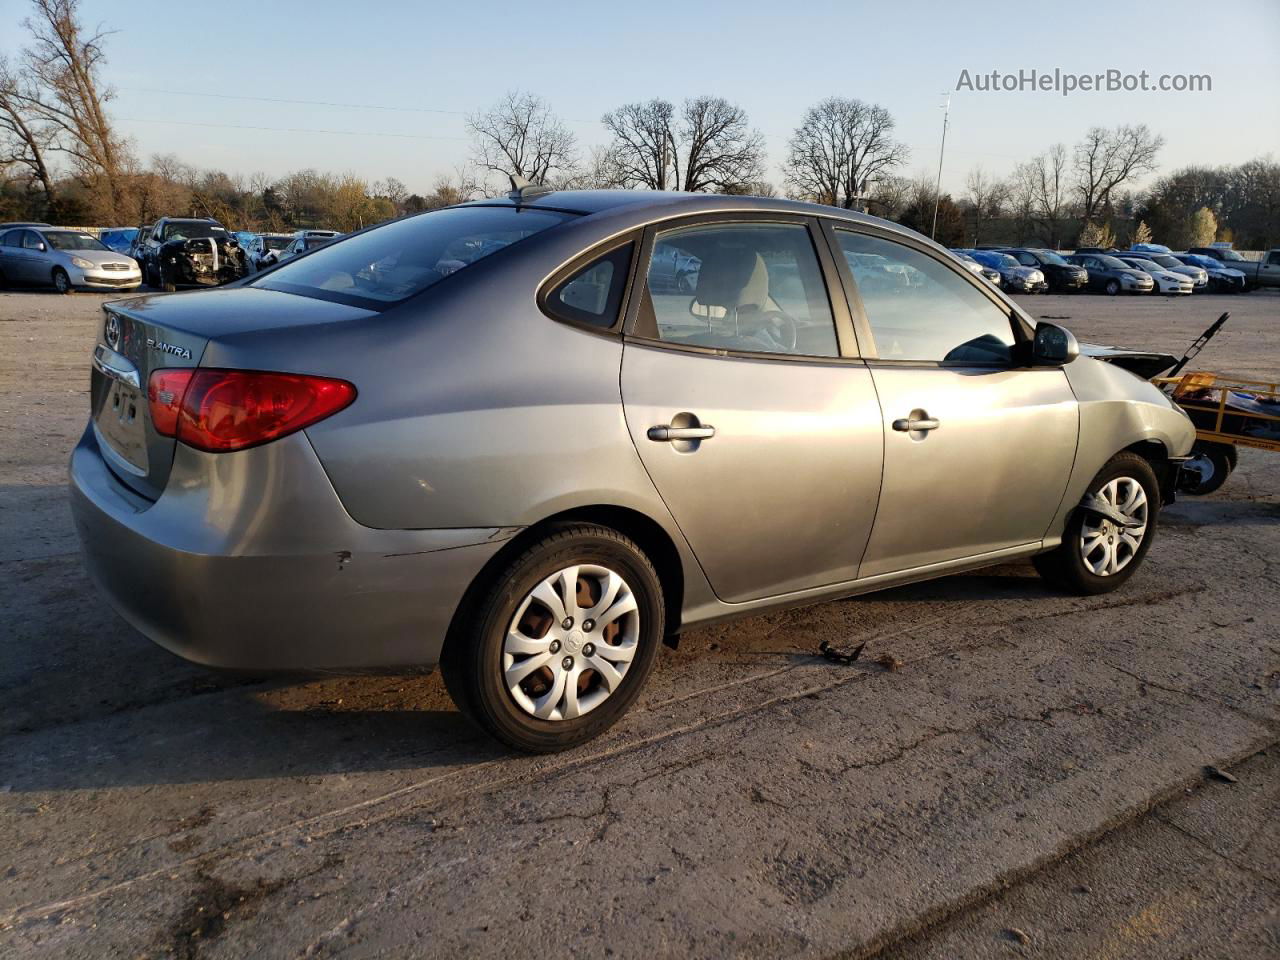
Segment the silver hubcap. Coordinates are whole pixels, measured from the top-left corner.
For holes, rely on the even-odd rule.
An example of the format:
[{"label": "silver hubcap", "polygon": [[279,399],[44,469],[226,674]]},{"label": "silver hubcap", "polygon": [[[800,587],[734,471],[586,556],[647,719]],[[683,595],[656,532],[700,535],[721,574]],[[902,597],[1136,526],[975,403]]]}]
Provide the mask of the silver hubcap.
[{"label": "silver hubcap", "polygon": [[1081,555],[1087,568],[1097,576],[1114,575],[1133,561],[1143,541],[1147,529],[1148,503],[1144,489],[1138,481],[1126,476],[1109,481],[1097,494],[1122,515],[1140,524],[1136,526],[1121,526],[1094,514],[1087,516],[1081,531],[1080,544]]},{"label": "silver hubcap", "polygon": [[541,581],[523,600],[512,619],[504,641],[502,660],[505,684],[514,700],[525,712],[540,719],[554,721],[574,719],[599,706],[618,689],[637,652],[640,624],[638,604],[628,584],[615,572],[598,565],[584,564],[567,567]]}]

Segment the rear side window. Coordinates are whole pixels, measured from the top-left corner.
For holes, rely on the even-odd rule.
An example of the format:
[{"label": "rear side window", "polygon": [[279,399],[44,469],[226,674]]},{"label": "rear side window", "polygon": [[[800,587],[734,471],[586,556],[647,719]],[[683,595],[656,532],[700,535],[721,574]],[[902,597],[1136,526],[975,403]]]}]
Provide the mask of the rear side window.
[{"label": "rear side window", "polygon": [[880,359],[975,364],[1008,363],[1014,339],[1010,318],[967,279],[934,258],[907,245],[877,237],[836,230],[838,241],[856,281]]},{"label": "rear side window", "polygon": [[628,243],[613,250],[581,268],[554,288],[545,298],[545,307],[555,318],[602,328],[611,328],[617,322],[634,244]]},{"label": "rear side window", "polygon": [[405,218],[350,237],[340,238],[305,257],[290,261],[250,285],[372,307],[403,301],[477,261],[575,216],[557,211],[512,207],[457,207]]}]

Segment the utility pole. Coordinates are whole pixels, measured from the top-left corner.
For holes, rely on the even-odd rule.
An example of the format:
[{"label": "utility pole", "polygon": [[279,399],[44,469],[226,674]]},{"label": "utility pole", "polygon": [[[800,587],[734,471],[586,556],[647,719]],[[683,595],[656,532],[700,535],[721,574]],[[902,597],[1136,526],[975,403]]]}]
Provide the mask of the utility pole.
[{"label": "utility pole", "polygon": [[935,207],[931,232],[931,239],[936,239],[936,229],[940,198],[940,185],[949,115],[949,108],[951,96],[947,91],[944,95],[944,120],[942,134],[937,178],[935,189]]}]

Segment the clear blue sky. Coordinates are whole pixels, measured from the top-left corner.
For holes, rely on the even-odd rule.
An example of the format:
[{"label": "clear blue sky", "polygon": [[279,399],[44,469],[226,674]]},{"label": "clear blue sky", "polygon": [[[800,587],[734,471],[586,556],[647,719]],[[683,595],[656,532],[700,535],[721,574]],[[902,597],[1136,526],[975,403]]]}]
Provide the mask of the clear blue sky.
[{"label": "clear blue sky", "polygon": [[[927,3],[916,0],[698,3],[651,0],[639,4],[497,3],[482,0],[442,3],[222,0],[217,12],[196,13],[196,5],[84,1],[84,19],[118,31],[108,41],[107,77],[118,91],[111,108],[142,157],[171,152],[198,166],[275,175],[309,166],[377,178],[395,176],[420,193],[468,156],[463,116],[517,87],[544,96],[586,145],[604,140],[599,115],[629,100],[711,93],[738,102],[767,136],[774,183],[787,138],[808,105],[829,94],[855,97],[887,106],[912,154],[906,173],[935,168],[942,115],[940,93],[954,88],[962,70],[1120,71],[1212,75],[1210,93],[954,93],[943,185],[960,192],[967,170],[978,164],[998,175],[1057,140],[1072,144],[1089,125],[1145,121],[1167,138],[1160,167],[1238,162],[1268,152],[1280,157],[1280,12],[1278,0],[1004,3]],[[0,51],[14,53],[24,41],[25,0],[0,0]],[[370,105],[394,109],[271,103],[226,98],[239,95]],[[294,132],[229,127],[291,128]]]}]

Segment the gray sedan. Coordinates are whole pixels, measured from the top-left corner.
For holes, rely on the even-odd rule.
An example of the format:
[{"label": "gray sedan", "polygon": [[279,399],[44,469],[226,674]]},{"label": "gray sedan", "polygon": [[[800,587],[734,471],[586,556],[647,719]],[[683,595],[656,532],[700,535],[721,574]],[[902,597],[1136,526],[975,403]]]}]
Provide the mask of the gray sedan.
[{"label": "gray sedan", "polygon": [[[1187,417],[1153,386],[1116,366],[1081,355],[1067,330],[1033,320],[942,248],[906,228],[843,210],[782,200],[647,192],[552,192],[524,187],[507,196],[402,219],[348,236],[221,290],[107,303],[94,356],[90,420],[69,464],[74,514],[89,571],[119,612],[158,644],[202,664],[252,670],[393,671],[440,666],[457,705],[497,738],[526,751],[560,750],[600,734],[635,701],[663,643],[694,626],[870,591],[1027,557],[1059,588],[1096,594],[1120,587],[1142,564],[1195,433]],[[685,258],[700,265],[690,290],[671,284],[663,264]],[[876,261],[891,282],[859,284],[850,262]]]},{"label": "gray sedan", "polygon": [[45,227],[41,228],[12,228],[0,234],[0,286],[51,286],[61,293],[69,293],[76,288],[119,291],[134,290],[142,284],[141,274],[136,261],[107,247],[90,234],[79,231]]}]

